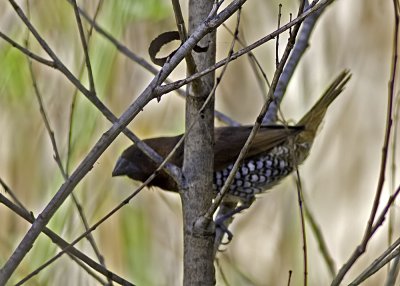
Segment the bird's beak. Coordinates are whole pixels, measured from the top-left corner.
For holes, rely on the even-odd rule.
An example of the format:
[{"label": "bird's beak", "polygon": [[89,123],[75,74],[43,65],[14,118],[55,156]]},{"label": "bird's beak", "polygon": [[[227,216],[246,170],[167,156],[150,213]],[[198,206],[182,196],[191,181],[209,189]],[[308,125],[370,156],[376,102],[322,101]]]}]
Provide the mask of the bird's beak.
[{"label": "bird's beak", "polygon": [[129,166],[129,161],[122,157],[120,157],[117,161],[117,162],[112,173],[112,175],[113,177],[118,176],[122,176],[127,175],[127,173]]}]

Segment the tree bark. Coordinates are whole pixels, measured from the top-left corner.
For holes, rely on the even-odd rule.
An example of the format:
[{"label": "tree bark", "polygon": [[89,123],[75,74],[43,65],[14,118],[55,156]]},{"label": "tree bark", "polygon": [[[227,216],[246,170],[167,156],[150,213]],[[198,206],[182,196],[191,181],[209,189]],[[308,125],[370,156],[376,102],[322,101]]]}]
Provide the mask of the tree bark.
[{"label": "tree bark", "polygon": [[[212,187],[214,131],[214,97],[198,115],[212,89],[214,82],[214,73],[210,73],[188,87],[186,105],[186,132],[189,132],[185,140],[185,145],[183,171],[185,186],[181,193],[183,210],[184,230],[184,285],[215,285],[215,277],[213,248],[215,232],[211,224],[207,229],[194,228],[196,221],[204,214],[211,204],[214,195]],[[216,37],[214,31],[204,37],[198,44],[203,47],[208,46],[207,52],[201,53],[192,52],[196,70],[200,71],[214,64],[215,62]],[[207,17],[215,1],[209,0],[189,0],[189,34]],[[193,67],[188,67],[188,73],[193,72]],[[187,130],[193,123],[195,122],[190,131]]]}]

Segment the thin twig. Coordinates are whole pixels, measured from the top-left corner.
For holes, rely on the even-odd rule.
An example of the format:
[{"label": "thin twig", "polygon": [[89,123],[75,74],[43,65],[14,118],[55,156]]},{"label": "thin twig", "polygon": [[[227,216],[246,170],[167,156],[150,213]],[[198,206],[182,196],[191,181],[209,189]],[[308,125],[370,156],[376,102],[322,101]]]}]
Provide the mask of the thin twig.
[{"label": "thin twig", "polygon": [[376,261],[373,263],[373,267],[370,267],[352,282],[348,285],[350,286],[354,286],[359,285],[364,281],[373,275],[382,268],[390,263],[390,261],[394,259],[399,256],[400,252],[400,248],[398,248],[389,254],[385,257],[381,259],[379,257],[379,261],[380,262]]},{"label": "thin twig", "polygon": [[[400,193],[400,187],[398,187],[394,194],[390,196],[377,221],[373,226],[371,232],[371,238],[373,235],[382,224],[385,219],[386,216],[388,211],[395,200]],[[359,248],[361,247],[357,247],[354,251],[351,257],[351,259],[355,259],[354,261],[352,260],[348,260],[348,261],[342,268],[339,272],[339,274],[336,276],[331,285],[340,285],[338,284],[332,284],[335,283],[340,283],[340,281],[337,281],[338,276],[343,269],[347,269],[344,266],[349,267],[348,264],[352,261],[354,265],[354,263],[362,253]],[[382,255],[381,257],[383,257],[387,255],[396,247],[400,244],[400,237],[396,242],[392,244],[384,254],[386,253],[386,255]],[[370,266],[373,268],[376,266]],[[382,263],[385,264],[387,263]]]},{"label": "thin twig", "polygon": [[[267,96],[267,92],[266,91],[264,82],[266,83],[268,88],[270,88],[270,83],[265,72],[262,67],[261,63],[258,60],[254,53],[250,51],[247,55],[249,60],[250,65],[254,74],[257,79],[258,80],[256,80],[259,86],[262,96],[262,99],[265,100]],[[244,33],[239,33],[243,35],[241,37],[237,35],[237,41],[242,47],[246,47],[247,45]],[[225,23],[223,26],[233,37],[235,35],[234,34]]]},{"label": "thin twig", "polygon": [[92,69],[89,55],[88,46],[88,45],[83,28],[83,27],[76,0],[72,0],[73,2],[73,6],[80,37],[83,50],[88,75],[90,90],[93,94],[96,94],[95,86],[94,81]]},{"label": "thin twig", "polygon": [[[74,121],[75,106],[78,93],[78,89],[76,88],[75,87],[72,97],[69,118],[68,138],[67,141],[67,157],[65,170],[66,170],[67,175],[69,175],[70,169],[71,154],[72,142],[72,132]],[[104,2],[103,0],[100,0],[97,6],[93,17],[94,21],[96,20],[100,12],[102,6]],[[94,27],[92,23],[93,22],[89,22],[90,26],[88,33],[86,43],[87,41],[88,50],[90,45],[90,41],[93,31]],[[78,75],[79,81],[82,78],[85,66],[85,60],[83,60],[80,67]],[[80,9],[78,6],[78,10],[80,11]]]},{"label": "thin twig", "polygon": [[[241,10],[240,8],[237,12],[236,22],[235,27],[235,29],[229,50],[227,58],[229,58],[233,53],[236,42],[237,42],[240,23],[241,17]],[[215,255],[225,233],[222,229],[218,228],[216,230],[214,246],[214,255]],[[228,65],[231,61],[227,61],[227,63],[223,68],[215,83],[211,93],[215,93],[216,89],[220,83],[221,80],[227,69]],[[237,203],[232,204],[232,202],[229,202],[228,205],[234,208],[236,207]],[[220,208],[220,211],[218,215],[222,215],[225,210],[225,208]],[[232,219],[226,222],[226,228],[233,221],[233,217]],[[226,204],[225,207],[227,206]]]},{"label": "thin twig", "polygon": [[398,238],[395,242],[388,247],[379,257],[374,260],[374,262],[369,265],[357,278],[353,280],[352,284],[356,285],[362,282],[369,277],[378,271],[382,266],[386,265],[391,259],[388,259],[389,256],[394,253],[395,249],[398,251],[400,244],[400,238]]},{"label": "thin twig", "polygon": [[25,209],[25,206],[23,204],[14,193],[9,186],[5,183],[1,177],[0,178],[0,185],[2,186],[6,193],[8,193],[16,204],[21,208]]},{"label": "thin twig", "polygon": [[[279,63],[279,33],[276,37],[275,54],[275,62],[276,68],[278,67]],[[282,15],[281,11],[282,7],[282,6],[281,2],[278,7],[278,20],[277,29],[281,28],[280,27],[280,23]]]},{"label": "thin twig", "polygon": [[387,265],[391,267],[390,268],[387,277],[386,276],[385,286],[395,286],[396,280],[397,280],[400,269],[400,250],[399,253],[395,258],[392,264],[388,263]]},{"label": "thin twig", "polygon": [[[391,148],[391,170],[390,191],[391,195],[395,189],[396,181],[396,173],[397,168],[396,164],[397,144],[397,136],[399,125],[400,100],[400,93],[398,93],[396,97],[395,103],[393,120],[394,120],[393,130],[393,134]],[[393,231],[394,233],[395,215],[392,207],[389,212],[388,235],[388,245],[392,244]],[[388,269],[389,271],[389,266]]]},{"label": "thin twig", "polygon": [[318,244],[319,249],[326,264],[332,278],[332,280],[336,273],[336,271],[335,264],[333,259],[329,252],[329,250],[326,242],[323,236],[323,234],[320,228],[310,210],[306,202],[304,200],[303,204],[305,212],[305,216],[310,226],[312,232]]},{"label": "thin twig", "polygon": [[[176,22],[181,42],[184,43],[187,39],[187,33],[181,9],[179,2],[179,0],[172,0],[172,4],[174,12]],[[187,70],[189,75],[196,73],[197,68],[195,62],[195,61],[191,53],[188,53],[185,58],[187,66]],[[196,88],[201,88],[201,80],[199,80],[195,82]]]},{"label": "thin twig", "polygon": [[372,209],[365,233],[363,241],[366,242],[370,236],[373,226],[374,221],[377,211],[379,204],[382,191],[385,180],[386,166],[387,165],[388,149],[389,142],[392,129],[392,117],[393,109],[394,93],[394,89],[397,67],[397,60],[398,56],[397,52],[399,43],[398,44],[399,24],[399,17],[397,9],[397,1],[393,0],[394,5],[395,25],[394,29],[393,50],[392,66],[391,70],[391,74],[388,91],[388,101],[385,134],[382,152],[380,171],[377,189]]},{"label": "thin twig", "polygon": [[[297,194],[299,209],[300,214],[301,228],[303,247],[303,271],[304,269],[303,284],[305,286],[307,286],[308,276],[308,265],[307,244],[307,240],[305,224],[304,213],[303,203],[304,201],[303,197],[303,193],[300,176],[297,163],[295,164],[296,172],[296,176]],[[294,147],[293,150],[294,152]]]},{"label": "thin twig", "polygon": [[[276,121],[279,108],[281,102],[283,98],[288,86],[291,79],[302,57],[309,46],[309,40],[311,36],[313,30],[318,20],[324,11],[328,6],[325,6],[320,9],[305,19],[303,23],[296,42],[295,46],[285,67],[280,78],[276,89],[274,95],[274,100],[272,104],[271,104],[263,121],[264,124],[270,124]],[[309,9],[308,0],[305,4],[305,9]]]},{"label": "thin twig", "polygon": [[[38,103],[41,116],[43,121],[45,125],[45,128],[49,136],[53,150],[54,154],[54,160],[55,160],[64,179],[64,181],[68,179],[61,161],[61,157],[60,157],[58,149],[53,130],[52,129],[45,109],[44,106],[41,94],[38,87],[35,75],[33,70],[32,63],[32,62],[29,57],[27,57],[28,63],[29,72],[31,77],[35,95]],[[29,47],[29,35],[26,39],[26,46]]]},{"label": "thin twig", "polygon": [[287,286],[290,286],[291,282],[291,279],[293,271],[291,270],[289,270],[288,275],[288,281]]},{"label": "thin twig", "polygon": [[371,236],[374,234],[383,223],[390,208],[393,204],[400,192],[400,186],[389,198],[386,204],[383,208],[380,215],[379,215],[371,229]]},{"label": "thin twig", "polygon": [[55,68],[55,64],[54,61],[51,61],[43,58],[35,54],[29,50],[19,44],[10,38],[6,35],[1,32],[0,33],[0,38],[2,38],[12,46],[17,49],[24,54],[28,56],[36,61],[52,68]]},{"label": "thin twig", "polygon": [[[303,286],[307,286],[308,277],[307,248],[306,232],[305,228],[304,213],[302,205],[303,203],[303,199],[301,182],[297,164],[295,156],[294,155],[295,160],[295,164],[297,179],[297,190],[299,207],[301,224],[302,233],[303,251],[303,268],[304,272],[303,279]],[[289,33],[289,41],[294,36],[292,49],[289,50],[289,53],[294,47],[295,43],[295,39],[300,29],[300,22],[299,25],[295,25],[293,29]],[[305,10],[305,6],[306,0],[302,0],[299,7],[298,14],[299,15]],[[287,58],[284,60],[287,61],[290,54],[287,54]],[[273,91],[274,95],[278,82]],[[265,117],[266,111],[263,116],[263,122]],[[283,65],[282,72],[283,72],[284,67]],[[293,148],[292,152],[295,153]]]}]

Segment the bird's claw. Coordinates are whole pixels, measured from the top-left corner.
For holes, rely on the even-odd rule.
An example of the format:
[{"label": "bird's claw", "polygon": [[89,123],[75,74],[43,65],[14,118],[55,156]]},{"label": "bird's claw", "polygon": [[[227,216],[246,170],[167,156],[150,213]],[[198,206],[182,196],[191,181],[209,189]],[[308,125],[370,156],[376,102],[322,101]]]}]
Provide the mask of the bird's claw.
[{"label": "bird's claw", "polygon": [[232,232],[228,229],[224,223],[224,222],[226,219],[226,217],[222,217],[218,219],[216,219],[215,224],[217,229],[222,232],[222,237],[225,233],[227,236],[228,241],[226,242],[221,242],[222,245],[227,245],[232,241],[233,237],[233,236]]}]

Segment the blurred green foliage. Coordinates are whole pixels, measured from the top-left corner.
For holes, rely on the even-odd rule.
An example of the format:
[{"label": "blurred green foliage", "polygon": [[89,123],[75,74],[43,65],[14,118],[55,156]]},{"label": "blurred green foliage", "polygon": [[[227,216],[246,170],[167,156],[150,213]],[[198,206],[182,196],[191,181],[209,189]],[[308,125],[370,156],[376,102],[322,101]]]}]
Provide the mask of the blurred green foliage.
[{"label": "blurred green foliage", "polygon": [[121,21],[122,25],[126,24],[128,22],[142,20],[158,21],[164,19],[171,14],[171,10],[170,3],[164,0],[148,0],[144,1],[138,0],[124,1],[119,0],[115,1],[105,1],[105,6],[103,11],[110,11],[107,17],[113,20]]},{"label": "blurred green foliage", "polygon": [[29,91],[32,85],[29,74],[27,64],[27,59],[23,54],[12,47],[2,44],[0,47],[0,58],[1,66],[3,67],[0,73],[0,100],[3,104],[4,107],[10,104],[20,104],[24,102],[29,96],[28,89]]},{"label": "blurred green foliage", "polygon": [[155,262],[151,260],[154,258],[152,247],[152,236],[151,221],[149,221],[149,217],[140,209],[135,208],[134,210],[121,216],[122,243],[127,246],[126,250],[123,257],[124,261],[125,269],[129,274],[132,280],[141,285],[157,285],[156,282],[158,277],[151,266]]}]

